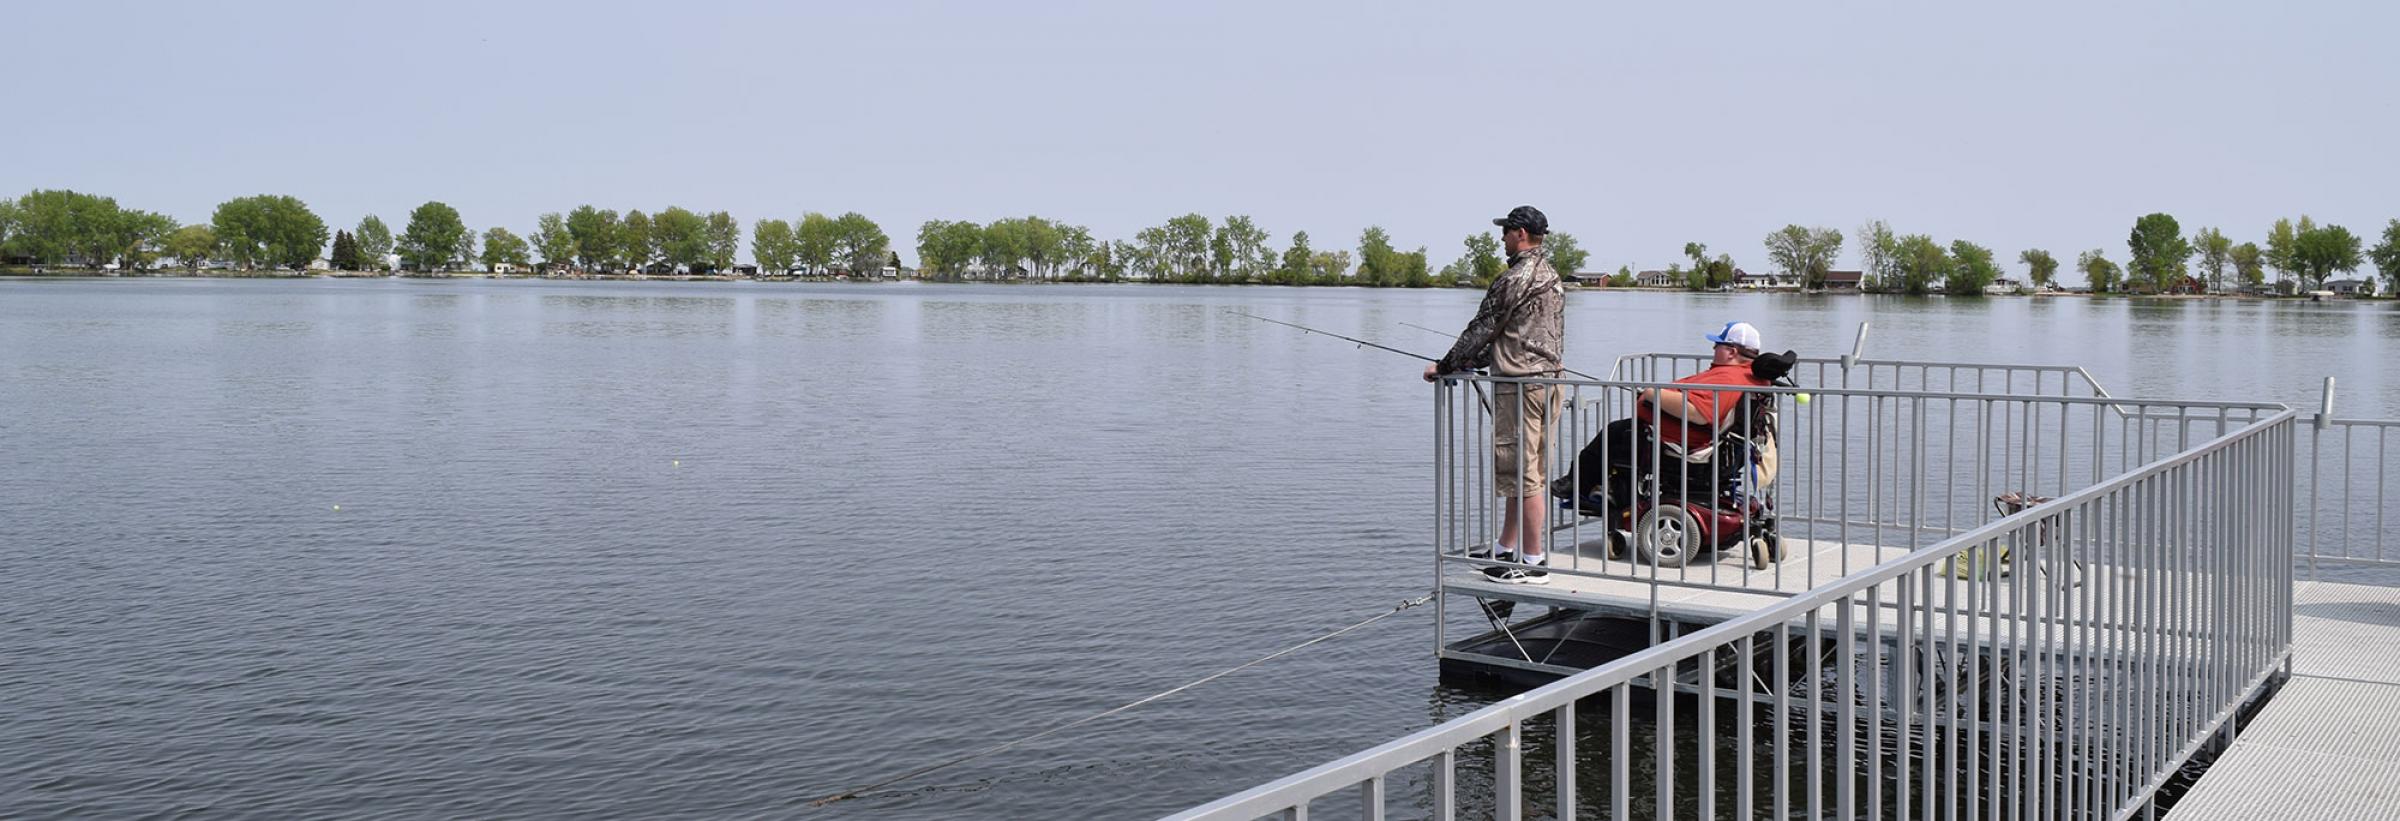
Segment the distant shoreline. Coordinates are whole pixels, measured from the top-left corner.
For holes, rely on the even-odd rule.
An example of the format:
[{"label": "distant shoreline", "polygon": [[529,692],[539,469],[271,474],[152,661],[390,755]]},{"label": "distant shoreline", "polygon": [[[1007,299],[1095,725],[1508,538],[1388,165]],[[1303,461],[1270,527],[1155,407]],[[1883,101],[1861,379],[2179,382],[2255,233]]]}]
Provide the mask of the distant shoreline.
[{"label": "distant shoreline", "polygon": [[[1359,284],[1204,283],[1161,282],[1143,279],[1095,280],[1075,279],[1047,280],[932,280],[917,278],[857,278],[834,276],[804,277],[748,277],[732,275],[682,275],[596,274],[565,276],[476,272],[446,272],[435,274],[408,274],[315,270],[304,271],[158,270],[126,273],[85,269],[35,269],[15,267],[0,269],[0,277],[43,279],[478,279],[539,281],[672,282],[753,282],[870,283],[919,282],[942,284],[1044,285],[1106,284],[1194,284],[1235,286],[1268,285],[1303,288],[1392,288]],[[2071,298],[2128,298],[2187,300],[2321,301],[2305,293],[2292,295],[2093,293],[2056,290],[1961,297],[1939,293],[1922,295],[1952,298],[2064,297]],[[1792,289],[1741,288],[1696,291],[1686,288],[1669,287],[1570,285],[1570,290],[1684,294],[1776,294],[1798,296],[1906,296],[1902,294],[1852,290],[1811,292]],[[2333,301],[2391,301],[2400,297],[2374,296],[2334,296]],[[1467,285],[1434,286],[1418,290],[1469,289]]]}]

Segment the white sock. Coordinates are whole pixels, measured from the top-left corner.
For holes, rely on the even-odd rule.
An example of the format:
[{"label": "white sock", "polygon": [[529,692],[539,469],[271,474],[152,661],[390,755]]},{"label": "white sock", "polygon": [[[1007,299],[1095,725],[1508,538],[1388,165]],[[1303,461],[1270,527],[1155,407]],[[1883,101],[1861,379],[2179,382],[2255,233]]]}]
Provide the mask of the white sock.
[{"label": "white sock", "polygon": [[1512,553],[1503,543],[1495,541],[1490,547],[1491,555],[1496,557],[1502,555]]},{"label": "white sock", "polygon": [[1531,565],[1542,566],[1546,565],[1547,554],[1520,557],[1520,561]]}]

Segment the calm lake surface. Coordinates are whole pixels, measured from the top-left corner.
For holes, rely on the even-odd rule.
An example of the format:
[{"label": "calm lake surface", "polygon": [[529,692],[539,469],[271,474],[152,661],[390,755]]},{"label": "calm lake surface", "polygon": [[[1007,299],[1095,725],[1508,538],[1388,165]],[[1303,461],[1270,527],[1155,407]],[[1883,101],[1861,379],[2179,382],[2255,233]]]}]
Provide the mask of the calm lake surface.
[{"label": "calm lake surface", "polygon": [[[857,285],[380,280],[13,280],[0,291],[0,816],[1143,818],[1216,797],[1479,707],[1497,694],[1436,685],[1429,609],[1416,611],[1133,711],[822,810],[809,800],[1116,706],[1365,618],[1428,589],[1431,393],[1412,360],[1228,314],[1237,309],[1438,355],[1447,339],[1401,323],[1455,330],[1474,312],[1476,292],[1241,287]],[[2400,417],[2400,312],[2390,303],[1898,298],[1583,292],[1569,298],[1569,366],[1601,374],[1620,353],[1705,350],[1700,334],[1736,318],[1760,325],[1771,348],[1837,356],[1871,319],[1870,357],[2081,364],[2118,395],[2315,403],[2322,376],[2339,376],[2341,416]]]}]

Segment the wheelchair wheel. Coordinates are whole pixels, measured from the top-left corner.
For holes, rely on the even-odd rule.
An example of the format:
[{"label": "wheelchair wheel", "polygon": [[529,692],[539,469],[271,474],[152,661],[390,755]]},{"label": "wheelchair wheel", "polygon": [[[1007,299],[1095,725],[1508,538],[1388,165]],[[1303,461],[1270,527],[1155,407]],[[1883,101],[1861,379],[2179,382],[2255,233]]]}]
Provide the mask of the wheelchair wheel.
[{"label": "wheelchair wheel", "polygon": [[1751,564],[1754,569],[1764,570],[1774,563],[1781,560],[1779,538],[1769,535],[1761,535],[1748,538],[1747,545]]},{"label": "wheelchair wheel", "polygon": [[1684,567],[1704,539],[1700,523],[1689,511],[1680,505],[1664,505],[1651,509],[1642,516],[1634,535],[1637,559],[1644,564],[1654,563],[1662,567]]}]

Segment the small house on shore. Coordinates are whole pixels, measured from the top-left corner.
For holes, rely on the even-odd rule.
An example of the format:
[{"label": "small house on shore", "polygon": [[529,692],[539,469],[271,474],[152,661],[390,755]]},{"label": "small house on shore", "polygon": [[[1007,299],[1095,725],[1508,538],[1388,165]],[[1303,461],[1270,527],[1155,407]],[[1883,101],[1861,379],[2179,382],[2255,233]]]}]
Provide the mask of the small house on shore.
[{"label": "small house on shore", "polygon": [[1829,292],[1858,292],[1862,290],[1863,278],[1863,270],[1828,270],[1825,275],[1823,283],[1823,290]]},{"label": "small house on shore", "polygon": [[2335,295],[2345,297],[2372,297],[2376,293],[2374,280],[2365,279],[2345,279],[2325,282],[2323,288]]},{"label": "small house on shore", "polygon": [[1797,278],[1776,272],[1752,273],[1736,267],[1733,285],[1745,289],[1783,289],[1800,287]]}]

